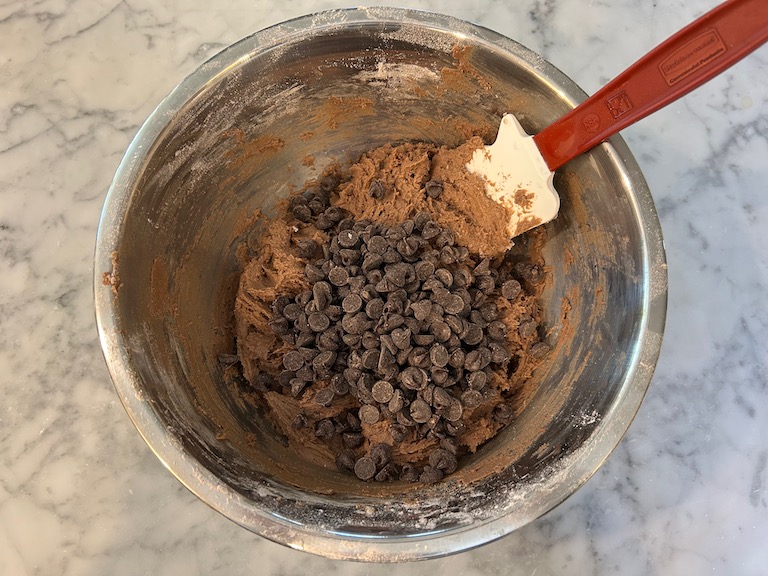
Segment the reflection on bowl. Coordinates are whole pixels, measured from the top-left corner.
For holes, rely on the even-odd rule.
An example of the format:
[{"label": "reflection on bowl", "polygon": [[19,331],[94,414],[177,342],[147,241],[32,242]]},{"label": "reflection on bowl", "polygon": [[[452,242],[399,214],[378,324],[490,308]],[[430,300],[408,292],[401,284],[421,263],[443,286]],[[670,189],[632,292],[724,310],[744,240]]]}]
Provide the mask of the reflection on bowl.
[{"label": "reflection on bowl", "polygon": [[396,9],[353,9],[307,16],[260,32],[223,51],[184,80],[147,120],[122,160],[104,206],[96,248],[96,310],[102,345],[117,391],[138,430],[165,465],[196,495],[235,522],[274,541],[329,557],[379,561],[399,561],[450,554],[491,541],[535,519],[569,496],[593,474],[625,433],[647,389],[659,351],[665,315],[667,282],[659,225],[647,185],[623,141],[617,138],[570,163],[555,176],[562,199],[561,215],[547,227],[544,254],[552,278],[543,294],[548,339],[556,345],[516,421],[466,461],[448,481],[429,487],[398,484],[372,485],[304,460],[295,446],[286,446],[263,412],[240,400],[224,382],[217,354],[232,349],[232,307],[239,270],[237,249],[246,241],[255,210],[273,215],[276,203],[332,161],[350,162],[366,149],[396,141],[424,140],[454,146],[465,140],[470,126],[493,136],[503,112],[514,112],[530,133],[542,129],[584,97],[576,85],[536,54],[491,31],[442,15]]}]

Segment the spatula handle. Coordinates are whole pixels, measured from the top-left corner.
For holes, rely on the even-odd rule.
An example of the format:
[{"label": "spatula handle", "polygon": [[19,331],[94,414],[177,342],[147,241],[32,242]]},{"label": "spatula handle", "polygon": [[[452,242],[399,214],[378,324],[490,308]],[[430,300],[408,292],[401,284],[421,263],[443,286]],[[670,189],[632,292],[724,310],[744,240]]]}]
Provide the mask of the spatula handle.
[{"label": "spatula handle", "polygon": [[639,60],[579,106],[536,135],[534,139],[550,170],[554,170],[628,126],[686,94],[728,68],[768,40],[768,0],[727,0],[671,37]]}]

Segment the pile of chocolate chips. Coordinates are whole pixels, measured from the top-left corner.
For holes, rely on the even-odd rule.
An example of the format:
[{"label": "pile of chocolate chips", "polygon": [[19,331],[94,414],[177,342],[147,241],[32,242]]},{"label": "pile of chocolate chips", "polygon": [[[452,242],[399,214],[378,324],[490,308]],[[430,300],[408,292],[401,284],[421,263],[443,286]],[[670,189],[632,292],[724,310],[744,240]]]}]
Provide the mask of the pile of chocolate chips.
[{"label": "pile of chocolate chips", "polygon": [[[314,435],[330,443],[340,435],[342,443],[335,462],[340,469],[354,473],[360,480],[436,482],[457,469],[458,437],[465,431],[464,412],[483,404],[494,369],[506,370],[511,357],[505,345],[507,329],[493,300],[499,295],[513,301],[523,289],[517,277],[536,283],[542,278],[541,266],[528,263],[494,267],[489,260],[473,257],[465,247],[457,246],[452,231],[441,227],[425,212],[391,227],[365,220],[355,221],[341,208],[330,205],[329,194],[337,182],[325,178],[318,189],[292,198],[290,207],[293,217],[328,233],[331,241],[324,245],[307,238],[296,241],[296,253],[307,262],[304,274],[311,288],[296,295],[280,295],[272,304],[271,330],[294,348],[284,355],[277,388],[296,398],[315,386],[314,402],[329,407],[338,399],[354,396],[356,408],[336,417],[309,422],[305,414],[297,414],[293,424],[297,428],[314,426]],[[386,420],[394,442],[433,437],[437,446],[423,466],[392,463],[389,444],[373,444],[365,454],[355,453],[363,444],[362,423],[371,424]],[[505,425],[512,418],[512,408],[503,402],[494,408],[493,417]],[[539,329],[532,317],[522,318],[519,330],[523,336],[531,336]],[[424,188],[433,198],[440,194],[440,183],[432,181]],[[530,351],[535,356],[544,356],[549,347],[540,341]],[[371,196],[381,198],[385,194],[379,182],[373,182]]]}]

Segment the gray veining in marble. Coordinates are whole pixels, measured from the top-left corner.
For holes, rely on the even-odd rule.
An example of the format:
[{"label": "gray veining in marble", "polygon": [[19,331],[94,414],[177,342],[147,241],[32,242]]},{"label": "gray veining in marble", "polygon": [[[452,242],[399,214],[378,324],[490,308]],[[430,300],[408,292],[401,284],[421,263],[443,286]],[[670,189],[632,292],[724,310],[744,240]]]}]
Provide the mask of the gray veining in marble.
[{"label": "gray veining in marble", "polygon": [[[487,547],[451,558],[392,568],[326,561],[270,543],[238,527],[200,503],[168,473],[140,440],[114,393],[99,350],[92,309],[92,254],[99,209],[120,157],[143,120],[170,89],[199,63],[233,41],[270,24],[336,4],[303,0],[266,1],[12,0],[0,3],[0,575],[241,574],[491,574],[756,575],[768,573],[768,192],[768,48],[763,48],[692,95],[623,133],[644,171],[659,208],[669,259],[670,297],[666,337],[654,384],[627,436],[597,475],[570,499],[542,519]],[[655,44],[716,4],[713,0],[447,0],[392,3],[440,11],[490,27],[539,51],[590,93]]]}]

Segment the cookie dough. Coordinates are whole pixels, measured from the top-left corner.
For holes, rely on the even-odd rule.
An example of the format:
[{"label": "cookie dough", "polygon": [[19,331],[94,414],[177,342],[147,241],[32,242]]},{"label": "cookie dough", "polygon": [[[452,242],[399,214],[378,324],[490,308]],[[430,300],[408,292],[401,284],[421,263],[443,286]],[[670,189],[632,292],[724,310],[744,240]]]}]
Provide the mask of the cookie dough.
[{"label": "cookie dough", "polygon": [[[465,166],[475,149],[484,144],[478,137],[457,148],[447,149],[423,142],[381,147],[366,154],[348,169],[332,168],[324,180],[310,185],[331,187],[331,204],[346,209],[355,220],[366,219],[386,225],[395,225],[423,211],[441,226],[454,232],[457,245],[466,247],[477,264],[487,257],[497,266],[517,267],[528,272],[522,279],[525,290],[512,301],[499,294],[495,299],[501,320],[506,326],[506,345],[512,359],[507,370],[494,372],[489,386],[492,391],[481,404],[463,414],[465,430],[457,439],[461,452],[472,452],[497,433],[504,424],[494,417],[494,409],[515,410],[515,398],[520,395],[546,348],[539,340],[537,328],[541,315],[538,296],[542,267],[536,241],[526,242],[533,251],[525,254],[507,250],[510,245],[507,229],[509,215],[506,209],[486,196],[483,181],[466,171]],[[235,307],[237,351],[244,377],[254,383],[262,372],[275,375],[282,370],[283,357],[294,348],[280,339],[269,327],[272,302],[280,295],[294,295],[310,287],[304,272],[307,261],[297,255],[296,245],[309,237],[323,245],[330,241],[327,233],[293,218],[286,202],[280,211],[284,215],[267,222],[250,259],[241,276]],[[316,382],[297,398],[267,388],[261,393],[276,427],[305,458],[334,467],[334,459],[342,447],[339,440],[328,442],[318,437],[311,426],[296,426],[297,415],[314,422],[336,416],[359,405],[353,396],[338,397],[329,407],[319,404],[315,399],[330,383]],[[363,442],[357,450],[362,454],[378,443],[392,446],[391,461],[397,464],[424,463],[439,443],[438,439],[410,437],[397,443],[393,438],[387,421],[362,424]],[[443,183],[441,193],[435,197],[425,192],[425,185],[433,180]],[[382,186],[386,194],[378,194],[378,186]]]}]

